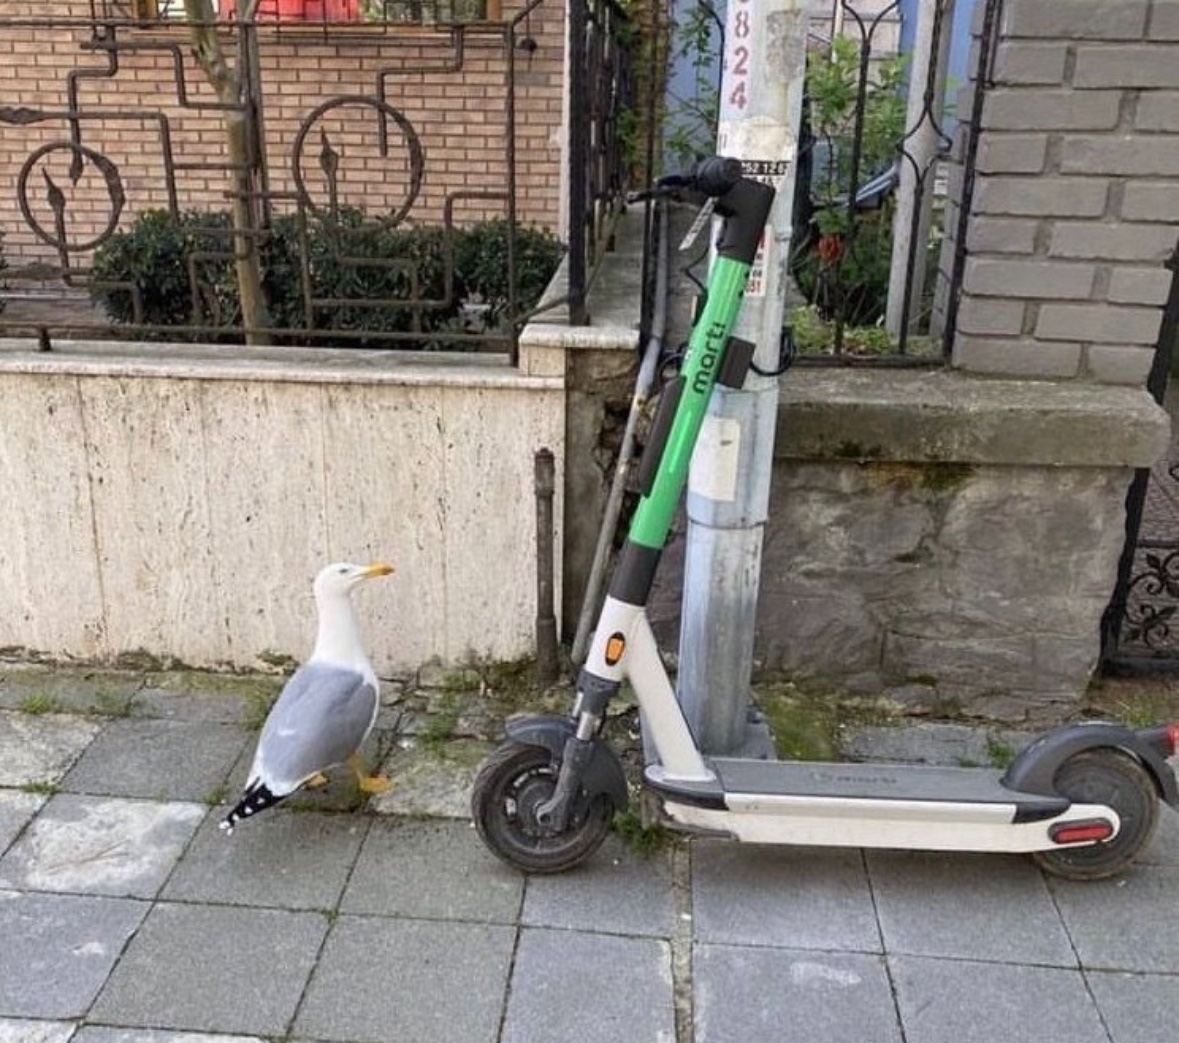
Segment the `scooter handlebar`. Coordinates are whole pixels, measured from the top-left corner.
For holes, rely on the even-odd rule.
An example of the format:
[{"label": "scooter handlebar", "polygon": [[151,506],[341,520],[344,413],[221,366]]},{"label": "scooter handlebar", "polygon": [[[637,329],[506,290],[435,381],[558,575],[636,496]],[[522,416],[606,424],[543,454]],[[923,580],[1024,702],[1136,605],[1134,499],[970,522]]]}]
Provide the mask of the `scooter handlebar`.
[{"label": "scooter handlebar", "polygon": [[713,156],[700,161],[687,176],[691,187],[708,197],[719,197],[724,195],[740,181],[743,175],[743,167],[740,160],[729,157]]},{"label": "scooter handlebar", "polygon": [[633,202],[654,196],[697,195],[716,200],[716,213],[726,220],[717,249],[720,256],[751,264],[756,254],[775,193],[773,187],[745,177],[741,161],[732,157],[711,156],[700,161],[687,171],[660,178],[653,192],[637,194],[631,197]]}]

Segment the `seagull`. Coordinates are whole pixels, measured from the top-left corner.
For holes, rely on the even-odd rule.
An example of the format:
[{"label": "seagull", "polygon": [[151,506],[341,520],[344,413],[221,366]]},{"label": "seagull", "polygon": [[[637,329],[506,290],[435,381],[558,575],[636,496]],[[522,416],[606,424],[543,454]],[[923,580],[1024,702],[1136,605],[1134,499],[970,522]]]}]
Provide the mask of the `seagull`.
[{"label": "seagull", "polygon": [[231,835],[236,823],[276,804],[300,788],[325,784],[324,770],[345,763],[354,771],[360,791],[374,795],[389,789],[389,780],[379,775],[366,776],[358,751],[373,727],[379,707],[378,681],[363,649],[350,596],[353,589],[367,579],[390,575],[395,570],[384,562],[366,566],[338,562],[321,569],[312,585],[318,616],[317,638],[310,659],[291,676],[264,723],[243,795],[220,824],[220,829]]}]

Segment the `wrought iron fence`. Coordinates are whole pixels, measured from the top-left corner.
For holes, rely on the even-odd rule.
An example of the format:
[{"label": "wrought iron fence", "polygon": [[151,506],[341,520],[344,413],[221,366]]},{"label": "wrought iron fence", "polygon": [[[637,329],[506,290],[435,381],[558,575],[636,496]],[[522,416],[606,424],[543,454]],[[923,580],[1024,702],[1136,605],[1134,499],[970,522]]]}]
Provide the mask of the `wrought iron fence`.
[{"label": "wrought iron fence", "polygon": [[588,321],[586,298],[588,283],[587,273],[599,264],[609,243],[614,221],[623,202],[628,182],[628,143],[621,120],[624,113],[633,113],[637,102],[633,89],[633,45],[636,29],[625,10],[614,0],[576,0],[569,4],[569,90],[571,98],[569,136],[570,145],[569,184],[569,311],[571,324],[582,325]]},{"label": "wrought iron fence", "polygon": [[[938,0],[930,5],[903,5],[900,0],[831,0],[811,8],[803,119],[797,154],[787,321],[801,362],[813,364],[942,364],[950,349],[965,248],[960,220],[970,210],[976,152],[974,132],[989,83],[1000,0]],[[700,0],[694,16],[683,21],[687,48],[723,47],[723,26],[711,2]],[[958,83],[949,73],[952,55],[965,56],[970,21],[954,14],[972,7],[983,36]],[[698,82],[693,110],[700,130],[694,145],[699,152],[711,148],[711,121],[699,119],[714,91],[706,82]],[[959,89],[970,85],[964,110],[958,109]],[[685,127],[676,126],[678,149],[683,152]],[[700,68],[698,53],[687,56]]]},{"label": "wrought iron fence", "polygon": [[[1102,667],[1108,674],[1148,669],[1179,671],[1179,432],[1175,433],[1169,453],[1153,467],[1137,470],[1126,498],[1126,539],[1121,556],[1115,590],[1102,621]],[[1146,385],[1158,404],[1165,406],[1179,332],[1179,245],[1167,263],[1173,281],[1164,310],[1154,362]]]},{"label": "wrought iron fence", "polygon": [[[221,0],[211,22],[189,23],[171,0],[80,0],[59,4],[51,15],[6,17],[0,0],[0,30],[30,74],[0,87],[0,173],[10,173],[16,196],[0,214],[10,266],[0,284],[0,334],[38,336],[47,348],[57,336],[504,351],[514,354],[520,325],[547,282],[563,247],[531,225],[557,225],[560,181],[581,176],[585,191],[570,202],[570,249],[591,266],[600,252],[606,214],[625,188],[618,164],[618,106],[626,103],[629,72],[614,29],[623,12],[614,5],[578,0],[569,10],[588,10],[582,66],[591,103],[570,107],[589,116],[583,145],[570,147],[572,167],[563,174],[558,141],[566,35],[565,4],[555,0],[395,3],[390,0],[318,0],[292,21],[288,2],[238,9],[236,0]],[[570,301],[584,301],[587,265],[570,282]]]}]

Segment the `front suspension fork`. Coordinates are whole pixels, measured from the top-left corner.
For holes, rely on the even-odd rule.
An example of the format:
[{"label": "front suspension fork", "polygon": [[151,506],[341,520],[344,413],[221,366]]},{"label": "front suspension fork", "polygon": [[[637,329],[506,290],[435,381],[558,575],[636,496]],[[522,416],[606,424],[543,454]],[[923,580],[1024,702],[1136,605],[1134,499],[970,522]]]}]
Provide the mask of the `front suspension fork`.
[{"label": "front suspension fork", "polygon": [[576,731],[565,741],[557,782],[551,798],[536,807],[537,822],[554,833],[561,833],[567,828],[574,802],[581,789],[586,770],[592,758],[605,719],[606,709],[610,701],[618,692],[621,683],[598,677],[583,668],[578,679],[577,697],[572,716],[576,723]]}]

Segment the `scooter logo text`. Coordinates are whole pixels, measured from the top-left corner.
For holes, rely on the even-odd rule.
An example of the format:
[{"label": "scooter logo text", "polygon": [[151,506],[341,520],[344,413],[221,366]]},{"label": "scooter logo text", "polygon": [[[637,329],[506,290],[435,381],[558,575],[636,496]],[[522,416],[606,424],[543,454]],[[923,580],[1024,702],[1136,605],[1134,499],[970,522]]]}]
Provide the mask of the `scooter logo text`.
[{"label": "scooter logo text", "polygon": [[714,373],[717,368],[721,350],[726,337],[724,324],[714,321],[709,327],[704,342],[699,367],[693,378],[693,391],[698,394],[706,394],[710,389]]}]

